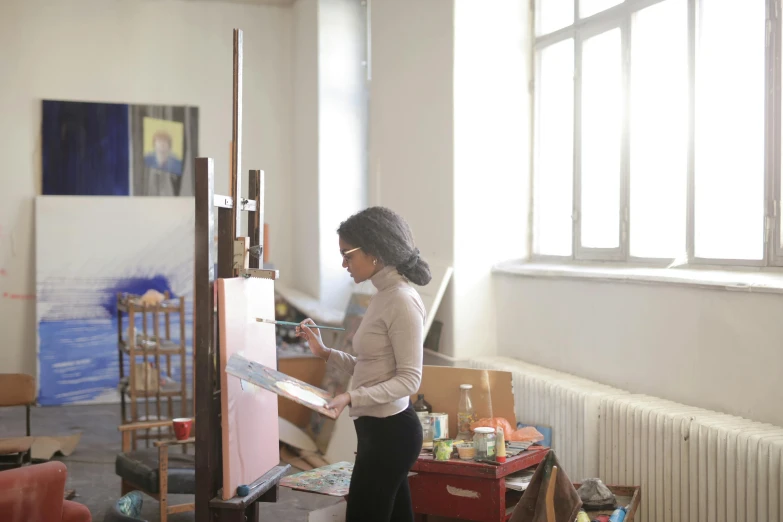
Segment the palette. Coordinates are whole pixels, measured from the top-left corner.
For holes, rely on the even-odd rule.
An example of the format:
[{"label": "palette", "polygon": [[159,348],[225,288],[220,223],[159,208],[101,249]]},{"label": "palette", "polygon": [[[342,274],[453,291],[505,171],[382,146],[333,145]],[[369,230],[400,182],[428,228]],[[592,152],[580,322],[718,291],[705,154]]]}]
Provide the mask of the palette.
[{"label": "palette", "polygon": [[238,354],[233,354],[228,361],[225,371],[229,374],[307,407],[320,414],[332,419],[337,419],[336,411],[324,408],[334,398],[327,392],[293,377],[289,376],[258,362],[250,360]]},{"label": "palette", "polygon": [[353,468],[353,464],[346,462],[339,462],[337,463],[292,475],[283,478],[280,483],[280,486],[287,487],[292,489],[331,496],[344,497],[348,495]]}]

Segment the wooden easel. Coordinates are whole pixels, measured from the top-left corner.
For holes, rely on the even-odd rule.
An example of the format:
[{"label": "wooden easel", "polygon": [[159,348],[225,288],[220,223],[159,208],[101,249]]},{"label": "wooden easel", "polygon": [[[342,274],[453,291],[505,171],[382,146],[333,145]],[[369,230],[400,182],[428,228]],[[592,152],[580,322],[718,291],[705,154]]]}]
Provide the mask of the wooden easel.
[{"label": "wooden easel", "polygon": [[[277,466],[251,484],[249,495],[224,501],[219,494],[222,484],[221,419],[220,375],[218,371],[219,325],[214,285],[216,278],[251,277],[277,279],[277,271],[259,269],[259,260],[263,256],[250,256],[248,250],[251,246],[263,248],[263,171],[250,169],[249,188],[250,198],[241,198],[242,61],[242,30],[234,29],[233,114],[230,196],[216,195],[214,189],[214,162],[212,158],[197,158],[195,164],[196,187],[195,210],[194,334],[193,341],[195,360],[194,372],[195,390],[196,491],[195,506],[196,522],[257,521],[259,513],[259,502],[273,502],[277,501],[279,482],[290,466]],[[247,217],[248,236],[240,237],[243,211],[251,212]],[[215,248],[216,227],[217,231],[217,248]]]}]

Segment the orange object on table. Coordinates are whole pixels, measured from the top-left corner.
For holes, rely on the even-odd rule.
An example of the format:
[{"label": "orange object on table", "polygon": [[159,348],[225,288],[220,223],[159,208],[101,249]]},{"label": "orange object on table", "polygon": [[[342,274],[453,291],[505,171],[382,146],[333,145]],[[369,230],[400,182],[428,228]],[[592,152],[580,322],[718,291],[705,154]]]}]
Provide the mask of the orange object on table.
[{"label": "orange object on table", "polygon": [[533,427],[526,427],[516,430],[513,428],[508,420],[502,417],[494,417],[490,418],[483,418],[471,424],[470,428],[472,432],[479,427],[490,427],[495,429],[502,428],[504,432],[505,441],[534,442],[538,442],[544,439],[544,436]]}]

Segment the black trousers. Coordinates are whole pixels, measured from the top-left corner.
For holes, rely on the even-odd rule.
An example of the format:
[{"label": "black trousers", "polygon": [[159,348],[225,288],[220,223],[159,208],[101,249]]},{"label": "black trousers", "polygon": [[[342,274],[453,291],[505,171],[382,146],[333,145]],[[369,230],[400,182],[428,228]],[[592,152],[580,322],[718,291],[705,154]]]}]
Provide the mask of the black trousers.
[{"label": "black trousers", "polygon": [[407,475],[419,456],[422,446],[423,435],[420,421],[410,404],[407,409],[398,414],[387,418],[359,417],[354,421],[357,433],[358,447],[347,502],[346,522],[413,522],[414,518]]}]

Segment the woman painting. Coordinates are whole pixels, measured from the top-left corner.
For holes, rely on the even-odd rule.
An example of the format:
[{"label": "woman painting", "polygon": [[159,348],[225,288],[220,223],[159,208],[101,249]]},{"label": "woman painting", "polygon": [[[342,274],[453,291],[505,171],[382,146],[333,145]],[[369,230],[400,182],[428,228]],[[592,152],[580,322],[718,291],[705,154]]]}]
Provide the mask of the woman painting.
[{"label": "woman painting", "polygon": [[297,334],[307,339],[312,352],[337,368],[353,375],[353,389],[334,398],[327,407],[340,414],[347,405],[356,428],[358,445],[347,505],[346,522],[412,522],[414,518],[407,476],[422,449],[422,429],[408,397],[418,391],[421,380],[423,352],[423,327],[426,313],[420,297],[410,283],[425,285],[432,279],[429,266],[419,255],[408,224],[396,213],[384,207],[371,207],[348,218],[338,227],[339,245],[343,260],[342,264],[357,284],[369,279],[377,290],[370,303],[353,340],[355,356],[325,347],[318,330],[307,327],[314,322],[308,318],[297,327]]}]

